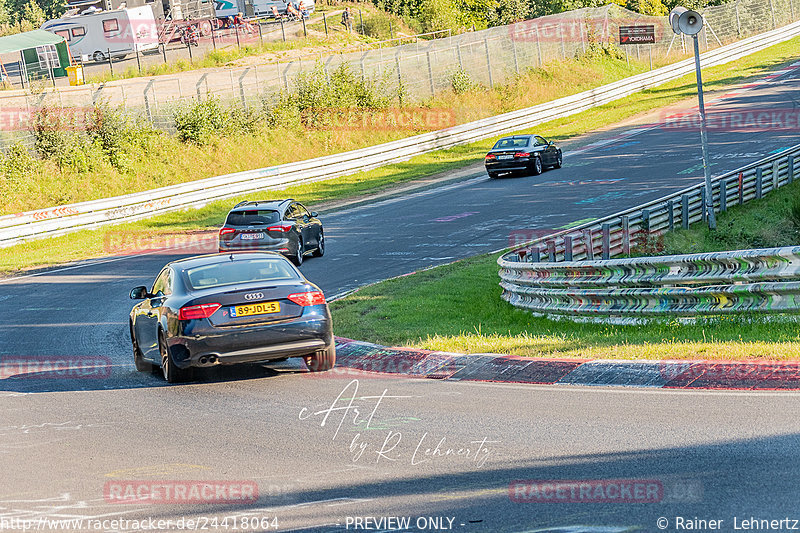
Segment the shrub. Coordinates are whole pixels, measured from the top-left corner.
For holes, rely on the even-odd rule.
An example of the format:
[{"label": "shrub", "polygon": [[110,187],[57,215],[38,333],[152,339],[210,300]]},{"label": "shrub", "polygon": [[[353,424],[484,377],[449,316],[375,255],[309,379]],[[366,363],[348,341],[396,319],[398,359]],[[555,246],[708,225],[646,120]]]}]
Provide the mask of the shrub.
[{"label": "shrub", "polygon": [[44,107],[34,113],[33,118],[33,132],[35,140],[35,148],[40,157],[54,161],[60,167],[68,166],[78,172],[85,172],[93,170],[104,159],[102,151],[85,133],[87,125],[86,117],[79,114],[73,114],[67,110],[51,107]]},{"label": "shrub", "polygon": [[18,142],[10,147],[4,155],[0,156],[0,172],[5,180],[7,186],[12,187],[17,187],[30,180],[34,174],[41,170],[42,165],[40,161],[34,157],[25,146]]},{"label": "shrub", "polygon": [[191,143],[202,146],[209,143],[214,136],[225,134],[229,114],[223,109],[218,98],[214,97],[209,98],[178,107],[174,113],[174,119],[179,139],[183,142]]},{"label": "shrub", "polygon": [[476,86],[468,72],[465,71],[460,65],[457,70],[450,76],[450,81],[452,88],[455,93],[460,95],[469,91]]}]

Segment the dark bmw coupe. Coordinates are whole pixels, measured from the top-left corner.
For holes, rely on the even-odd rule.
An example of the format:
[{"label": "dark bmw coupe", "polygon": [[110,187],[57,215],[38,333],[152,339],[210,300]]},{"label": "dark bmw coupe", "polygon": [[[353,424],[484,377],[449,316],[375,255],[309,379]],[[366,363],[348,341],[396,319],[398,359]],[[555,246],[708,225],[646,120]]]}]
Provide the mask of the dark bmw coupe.
[{"label": "dark bmw coupe", "polygon": [[547,167],[561,168],[563,159],[562,151],[552,141],[548,141],[539,135],[517,135],[509,137],[504,137],[497,141],[493,147],[485,157],[485,168],[490,178],[497,178],[500,174],[516,172],[538,175]]},{"label": "dark bmw coupe", "polygon": [[279,360],[291,357],[302,357],[310,371],[327,371],[335,365],[335,346],[328,306],[321,290],[309,281],[281,254],[272,252],[242,252],[199,256],[171,262],[162,268],[151,289],[141,285],[130,292],[130,298],[142,301],[134,306],[130,314],[130,332],[136,369],[144,372],[159,367],[168,383],[188,379],[191,368]]}]

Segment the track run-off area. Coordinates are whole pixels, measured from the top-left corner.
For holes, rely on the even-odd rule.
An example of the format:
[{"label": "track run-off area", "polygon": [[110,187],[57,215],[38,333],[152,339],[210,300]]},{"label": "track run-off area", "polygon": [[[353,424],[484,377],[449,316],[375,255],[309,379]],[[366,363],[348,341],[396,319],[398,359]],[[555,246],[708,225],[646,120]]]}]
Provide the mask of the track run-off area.
[{"label": "track run-off area", "polygon": [[[191,519],[205,521],[207,531],[270,531],[394,530],[408,518],[409,529],[495,532],[548,531],[673,531],[687,520],[722,520],[719,530],[728,531],[750,519],[800,519],[796,488],[800,482],[800,395],[789,392],[694,391],[523,385],[414,379],[356,371],[307,374],[299,359],[281,363],[218,369],[183,385],[166,385],[160,376],[135,372],[128,333],[129,289],[151,282],[164,263],[183,255],[170,249],[158,253],[113,257],[0,280],[0,356],[90,356],[111,362],[110,375],[88,379],[0,379],[0,531],[25,520],[57,530],[144,531],[138,519],[171,520],[170,531],[178,531]],[[323,213],[327,245],[326,256],[305,261],[301,271],[331,297],[380,280],[502,248],[574,222],[593,219],[652,200],[703,179],[698,131],[656,123],[608,130],[581,147],[564,142],[564,167],[541,175],[490,180],[482,170],[456,182]],[[709,132],[712,173],[717,175],[798,143],[795,128],[713,129]],[[717,97],[707,109],[712,120],[728,112],[795,110],[800,80],[797,64],[775,75]],[[196,480],[213,480],[220,493],[198,504],[181,496]],[[132,489],[150,491],[152,502],[120,503],[113,496]],[[84,519],[84,523],[51,524],[48,520]],[[544,503],[541,494],[558,494]]]}]

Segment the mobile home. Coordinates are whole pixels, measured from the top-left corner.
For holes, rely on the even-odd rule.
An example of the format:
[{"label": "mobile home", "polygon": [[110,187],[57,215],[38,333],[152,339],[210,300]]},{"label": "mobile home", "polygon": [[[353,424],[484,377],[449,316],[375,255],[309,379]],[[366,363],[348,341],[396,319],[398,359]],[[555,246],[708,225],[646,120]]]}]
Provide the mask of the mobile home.
[{"label": "mobile home", "polygon": [[129,54],[157,49],[159,45],[158,31],[152,8],[148,6],[110,10],[88,9],[78,14],[66,14],[61,18],[48,21],[42,25],[42,29],[63,37],[69,47],[72,57],[86,61],[90,60],[99,61],[107,60],[109,55],[113,58],[122,58]]}]

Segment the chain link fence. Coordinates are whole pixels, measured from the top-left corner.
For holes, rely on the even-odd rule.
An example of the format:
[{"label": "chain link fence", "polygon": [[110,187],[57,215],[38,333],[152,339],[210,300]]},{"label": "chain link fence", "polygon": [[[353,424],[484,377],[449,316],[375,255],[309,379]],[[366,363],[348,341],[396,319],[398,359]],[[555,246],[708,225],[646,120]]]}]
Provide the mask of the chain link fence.
[{"label": "chain link fence", "polygon": [[[215,96],[227,103],[248,107],[276,101],[281,91],[293,91],[299,74],[321,67],[328,75],[343,64],[369,78],[382,78],[388,92],[410,102],[422,100],[452,88],[453,76],[461,69],[474,81],[489,87],[506,82],[509,78],[530,68],[563,58],[579,56],[597,44],[618,42],[619,26],[651,24],[655,26],[656,43],[622,46],[627,58],[647,62],[669,62],[690,53],[691,41],[672,32],[666,17],[645,16],[611,4],[600,8],[585,8],[484,30],[394,46],[245,67],[208,69],[59,89],[33,86],[27,91],[6,91],[0,94],[0,141],[5,146],[30,137],[24,128],[15,128],[31,111],[43,106],[80,109],[102,102],[123,107],[131,113],[149,120],[159,129],[174,130],[174,109],[184,103]],[[706,23],[699,37],[702,52],[797,21],[795,0],[739,0],[733,3],[707,8],[703,13]]]}]

